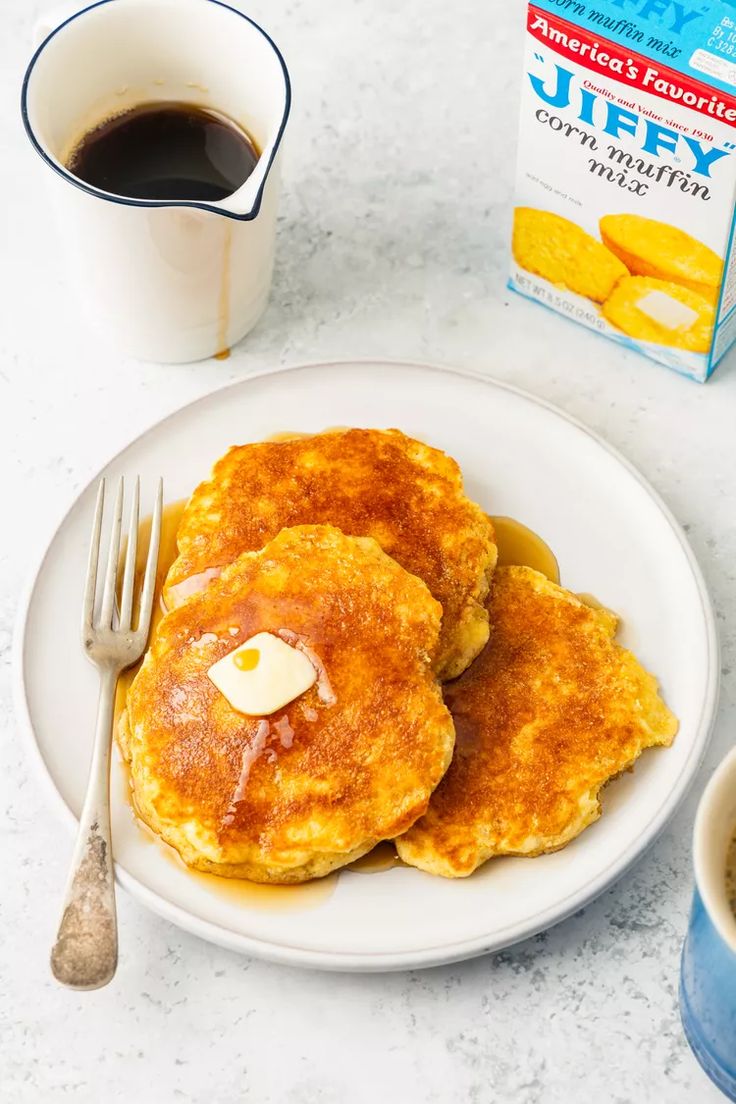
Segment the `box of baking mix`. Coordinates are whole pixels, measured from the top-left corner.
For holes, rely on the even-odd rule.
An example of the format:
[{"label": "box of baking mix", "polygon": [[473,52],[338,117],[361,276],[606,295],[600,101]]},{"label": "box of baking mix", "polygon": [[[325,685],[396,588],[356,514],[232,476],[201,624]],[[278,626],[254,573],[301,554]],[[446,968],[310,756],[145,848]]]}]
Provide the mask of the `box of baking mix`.
[{"label": "box of baking mix", "polygon": [[736,339],[736,250],[734,244],[734,212],[736,201],[736,0],[533,0],[528,9],[510,287],[562,314],[697,380],[705,380]]}]

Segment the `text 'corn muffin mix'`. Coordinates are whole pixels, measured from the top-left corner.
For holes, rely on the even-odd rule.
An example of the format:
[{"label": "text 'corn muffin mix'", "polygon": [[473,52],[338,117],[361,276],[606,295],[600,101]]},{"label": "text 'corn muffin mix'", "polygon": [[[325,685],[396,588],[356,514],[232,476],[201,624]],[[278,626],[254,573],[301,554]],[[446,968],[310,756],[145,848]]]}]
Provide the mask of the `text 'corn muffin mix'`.
[{"label": "text 'corn muffin mix'", "polygon": [[560,313],[703,382],[736,339],[736,250],[733,243],[736,194],[736,6],[723,0],[597,0],[533,0],[528,11],[510,287]]}]

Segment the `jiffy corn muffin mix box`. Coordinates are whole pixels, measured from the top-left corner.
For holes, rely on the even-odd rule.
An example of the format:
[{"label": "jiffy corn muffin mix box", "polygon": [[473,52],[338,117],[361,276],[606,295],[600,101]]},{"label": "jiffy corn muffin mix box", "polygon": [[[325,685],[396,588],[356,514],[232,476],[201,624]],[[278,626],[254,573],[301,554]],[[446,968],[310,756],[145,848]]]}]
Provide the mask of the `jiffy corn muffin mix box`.
[{"label": "jiffy corn muffin mix box", "polygon": [[736,338],[736,247],[734,241],[734,210],[736,202],[736,0],[531,0],[528,11],[510,287],[615,340],[696,379],[705,381]]}]

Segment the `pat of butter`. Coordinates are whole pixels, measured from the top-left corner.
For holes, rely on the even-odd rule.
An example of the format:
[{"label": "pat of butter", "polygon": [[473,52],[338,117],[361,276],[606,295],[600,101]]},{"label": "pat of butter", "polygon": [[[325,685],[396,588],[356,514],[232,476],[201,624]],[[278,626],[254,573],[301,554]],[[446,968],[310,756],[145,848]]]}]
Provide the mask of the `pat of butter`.
[{"label": "pat of butter", "polygon": [[662,291],[655,290],[649,292],[637,302],[637,308],[658,324],[668,329],[690,328],[698,318],[698,312],[676,299]]},{"label": "pat of butter", "polygon": [[307,657],[280,638],[267,632],[260,632],[222,658],[208,670],[208,677],[236,711],[251,716],[268,716],[294,700],[313,686],[317,679],[317,672]]}]

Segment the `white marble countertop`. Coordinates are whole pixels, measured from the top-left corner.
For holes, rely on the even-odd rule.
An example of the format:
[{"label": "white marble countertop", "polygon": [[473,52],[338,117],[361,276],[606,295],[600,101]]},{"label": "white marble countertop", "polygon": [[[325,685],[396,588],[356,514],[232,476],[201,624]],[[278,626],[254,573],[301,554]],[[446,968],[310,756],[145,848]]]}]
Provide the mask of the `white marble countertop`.
[{"label": "white marble countertop", "polygon": [[[290,126],[274,295],[264,321],[228,361],[167,368],[123,361],[80,327],[69,296],[43,196],[43,169],[22,135],[16,102],[37,2],[3,0],[0,77],[3,239],[0,344],[0,404],[5,522],[0,551],[0,680],[3,763],[0,782],[3,883],[0,899],[0,1099],[6,1104],[130,1101],[368,1104],[375,1101],[639,1104],[721,1100],[686,1048],[677,1010],[678,959],[691,897],[690,835],[696,802],[712,769],[733,741],[736,716],[736,352],[703,387],[612,345],[506,292],[505,281],[522,35],[522,4],[426,0],[252,2],[247,10],[272,31],[287,55],[294,79],[295,107]],[[723,643],[723,689],[719,720],[705,766],[681,811],[636,869],[591,906],[550,932],[504,953],[452,967],[389,976],[347,976],[300,972],[238,957],[186,935],[120,895],[122,957],[115,983],[99,993],[72,994],[52,984],[46,962],[72,841],[51,809],[15,733],[10,702],[10,651],[17,593],[54,519],[101,463],[134,434],[187,400],[266,365],[358,355],[430,360],[479,369],[528,388],[586,421],[631,458],[664,496],[689,533],[713,593]]]}]

